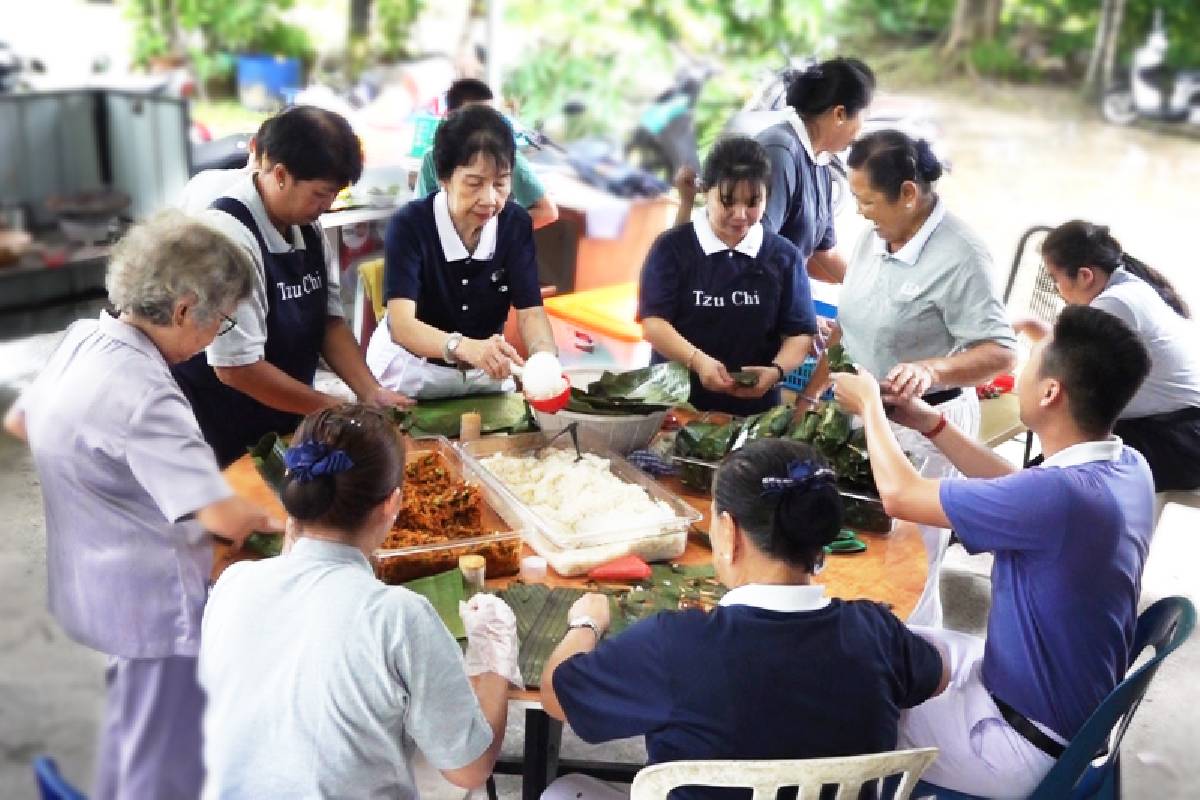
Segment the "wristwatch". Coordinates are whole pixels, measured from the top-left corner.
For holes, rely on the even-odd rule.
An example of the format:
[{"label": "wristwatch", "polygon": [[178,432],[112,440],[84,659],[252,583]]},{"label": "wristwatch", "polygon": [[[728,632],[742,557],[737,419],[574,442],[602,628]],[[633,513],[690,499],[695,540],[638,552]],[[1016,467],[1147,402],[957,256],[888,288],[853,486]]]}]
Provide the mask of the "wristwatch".
[{"label": "wristwatch", "polygon": [[443,352],[444,360],[451,364],[459,363],[455,353],[464,339],[464,335],[458,332],[454,332],[449,335],[443,346]]},{"label": "wristwatch", "polygon": [[586,627],[591,629],[595,636],[597,642],[601,639],[602,635],[599,625],[591,616],[586,615],[582,615],[569,620],[569,630]]}]

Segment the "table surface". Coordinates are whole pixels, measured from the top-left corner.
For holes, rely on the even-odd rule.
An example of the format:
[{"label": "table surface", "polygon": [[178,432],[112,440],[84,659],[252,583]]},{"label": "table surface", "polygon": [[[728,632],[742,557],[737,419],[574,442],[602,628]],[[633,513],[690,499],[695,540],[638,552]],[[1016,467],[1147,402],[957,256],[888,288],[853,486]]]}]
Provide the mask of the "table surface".
[{"label": "table surface", "polygon": [[[903,619],[912,612],[924,587],[927,570],[923,541],[915,524],[898,522],[890,534],[860,533],[860,537],[867,543],[867,551],[857,554],[828,556],[824,570],[816,579],[833,596],[846,599],[867,598],[890,605],[895,614]],[[244,456],[225,470],[225,476],[238,495],[284,518],[284,511],[274,492],[262,479],[249,456]],[[685,488],[673,477],[661,482],[705,516],[695,527],[706,532],[709,522],[710,496]],[[685,564],[704,564],[709,562],[712,554],[697,536],[690,536],[685,554],[676,561]],[[217,544],[214,555],[214,580],[226,566],[242,557],[229,547]],[[566,578],[557,575],[551,570],[546,581],[548,585],[582,587],[586,582],[586,577]],[[513,691],[511,699],[535,702],[539,697],[537,691]],[[516,577],[491,580],[488,585],[501,589]],[[525,544],[524,553],[532,553]]]}]

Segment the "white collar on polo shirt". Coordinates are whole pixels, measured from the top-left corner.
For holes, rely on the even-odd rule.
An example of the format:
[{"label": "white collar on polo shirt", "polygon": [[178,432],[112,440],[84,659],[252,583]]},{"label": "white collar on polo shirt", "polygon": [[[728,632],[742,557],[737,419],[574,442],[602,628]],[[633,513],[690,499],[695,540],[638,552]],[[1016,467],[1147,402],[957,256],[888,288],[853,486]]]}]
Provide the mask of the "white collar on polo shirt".
[{"label": "white collar on polo shirt", "polygon": [[825,595],[825,588],[819,584],[801,585],[785,585],[747,584],[728,591],[719,602],[721,606],[743,605],[783,613],[789,613],[819,610],[826,607],[830,601]]},{"label": "white collar on polo shirt", "polygon": [[1079,443],[1068,447],[1045,459],[1041,467],[1070,467],[1092,462],[1105,461],[1116,461],[1120,459],[1124,448],[1123,442],[1117,435],[1109,435],[1106,439]]},{"label": "white collar on polo shirt", "polygon": [[938,226],[943,220],[946,214],[946,208],[939,196],[935,201],[935,205],[927,218],[915,235],[902,247],[894,253],[888,253],[886,242],[875,232],[876,248],[878,252],[891,258],[912,265],[916,264],[924,247]]},{"label": "white collar on polo shirt", "polygon": [[794,109],[789,109],[788,120],[800,141],[811,161],[818,166],[826,166],[832,161],[832,153],[824,152],[818,154],[814,153],[813,146],[806,127],[801,119]]},{"label": "white collar on polo shirt", "polygon": [[437,230],[444,256],[448,262],[460,261],[469,258],[480,260],[490,260],[495,255],[498,225],[498,214],[487,221],[482,229],[479,242],[473,254],[468,252],[455,227],[448,208],[448,201],[444,191],[440,191],[434,196],[433,209]]},{"label": "white collar on polo shirt", "polygon": [[707,256],[726,251],[735,250],[756,259],[765,237],[762,223],[756,223],[750,227],[743,239],[732,249],[715,235],[706,213],[697,216],[693,223],[697,238],[702,249]]}]

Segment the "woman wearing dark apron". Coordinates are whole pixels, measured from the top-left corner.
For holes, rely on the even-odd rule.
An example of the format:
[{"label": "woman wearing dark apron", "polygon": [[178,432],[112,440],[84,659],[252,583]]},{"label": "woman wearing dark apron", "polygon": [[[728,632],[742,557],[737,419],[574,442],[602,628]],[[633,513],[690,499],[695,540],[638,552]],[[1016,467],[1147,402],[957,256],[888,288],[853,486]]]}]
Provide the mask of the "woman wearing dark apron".
[{"label": "woman wearing dark apron", "polygon": [[[765,230],[759,221],[766,203],[771,168],[763,148],[751,138],[735,137],[716,143],[705,162],[701,177],[707,196],[705,215],[661,234],[652,247],[640,276],[638,317],[654,350],[652,362],[678,361],[691,370],[691,404],[700,409],[750,415],[780,403],[778,383],[804,360],[817,327],[800,251],[785,238]],[[753,382],[746,386],[734,380],[733,372],[744,371]]]},{"label": "woman wearing dark apron", "polygon": [[381,405],[407,405],[407,398],[382,388],[369,371],[343,315],[337,270],[333,268],[317,219],[327,210],[340,190],[358,179],[363,168],[360,146],[347,121],[333,112],[303,106],[290,109],[276,117],[260,146],[265,168],[242,179],[204,213],[203,219],[246,249],[259,269],[253,293],[230,320],[231,328],[203,353],[175,368],[176,378],[191,403],[206,440],[211,444],[222,467],[231,464],[266,433],[291,433],[306,413],[340,404],[343,399],[315,390],[312,385],[320,356],[363,402]]},{"label": "woman wearing dark apron", "polygon": [[1061,296],[1070,304],[1089,305],[1117,316],[1136,332],[1152,356],[1151,371],[1118,420],[1113,432],[1146,458],[1154,477],[1156,492],[1200,489],[1200,353],[1194,345],[1197,330],[1185,303],[1164,276],[1126,253],[1105,227],[1075,219],[1058,227],[1047,236],[1042,245],[1043,261]]}]

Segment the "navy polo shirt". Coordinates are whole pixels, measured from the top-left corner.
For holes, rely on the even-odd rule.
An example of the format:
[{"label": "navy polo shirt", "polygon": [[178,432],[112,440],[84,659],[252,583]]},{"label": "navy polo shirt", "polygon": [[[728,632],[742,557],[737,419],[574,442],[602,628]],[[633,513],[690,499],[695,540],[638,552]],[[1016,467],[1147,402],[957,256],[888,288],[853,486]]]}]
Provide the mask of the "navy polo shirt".
[{"label": "navy polo shirt", "polygon": [[[806,272],[798,249],[782,237],[764,230],[758,250],[744,246],[750,235],[737,248],[705,251],[700,239],[713,240],[705,220],[680,225],[660,235],[649,252],[640,277],[638,319],[657,317],[666,320],[689,342],[733,371],[748,366],[768,366],[774,360],[785,337],[816,333],[817,325]],[[690,402],[699,410],[719,410],[737,414],[757,413],[778,403],[778,389],[755,401],[707,391],[693,372]],[[664,355],[654,352],[652,363],[666,362]]]},{"label": "navy polo shirt", "polygon": [[435,195],[412,201],[400,208],[391,219],[385,235],[385,299],[404,298],[416,301],[416,319],[444,331],[457,331],[469,338],[484,339],[501,332],[510,307],[523,309],[542,305],[531,220],[527,211],[514,202],[507,203],[498,215],[494,253],[488,258],[465,257],[451,261],[447,259],[440,239],[434,212]]},{"label": "navy polo shirt", "polygon": [[761,131],[755,139],[766,149],[771,165],[771,181],[762,222],[767,229],[778,233],[797,246],[805,265],[814,251],[830,250],[836,243],[832,207],[832,178],[829,167],[814,163],[791,121],[784,121]]},{"label": "navy polo shirt", "polygon": [[[594,743],[644,734],[650,763],[697,759],[791,759],[844,756],[888,751],[896,748],[899,712],[928,700],[940,681],[943,666],[935,648],[908,630],[893,614],[875,602],[833,600],[818,610],[786,612],[745,605],[720,606],[708,613],[698,610],[660,613],[599,644],[594,651],[569,657],[554,671],[553,688],[571,726],[584,741]],[[673,800],[749,797],[749,791],[689,788],[675,790]]]}]

